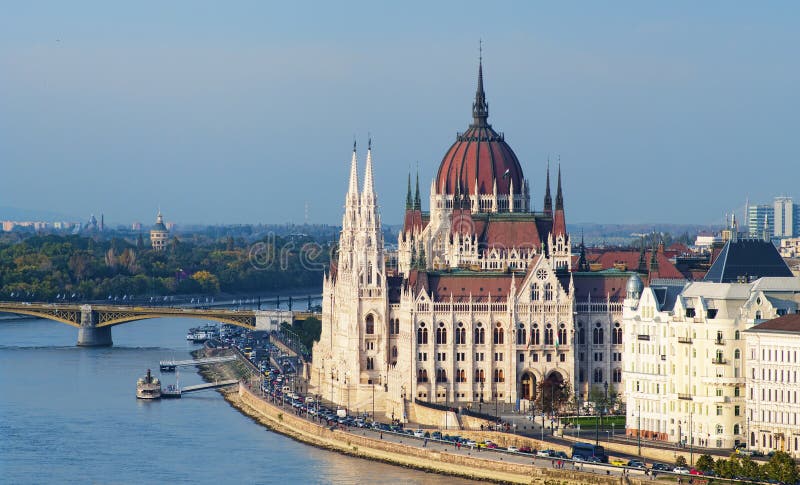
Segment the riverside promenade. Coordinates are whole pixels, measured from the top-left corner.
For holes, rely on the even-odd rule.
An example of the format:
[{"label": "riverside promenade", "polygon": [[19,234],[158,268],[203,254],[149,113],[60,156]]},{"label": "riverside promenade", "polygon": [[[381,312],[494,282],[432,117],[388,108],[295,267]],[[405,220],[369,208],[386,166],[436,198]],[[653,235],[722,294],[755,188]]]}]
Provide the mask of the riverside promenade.
[{"label": "riverside promenade", "polygon": [[[297,414],[293,408],[274,404],[261,396],[260,392],[241,382],[237,392],[228,393],[225,398],[235,407],[270,429],[298,440],[318,447],[354,456],[446,475],[457,476],[479,480],[509,483],[554,484],[572,485],[583,484],[634,484],[647,482],[644,477],[635,475],[621,476],[621,470],[602,469],[590,464],[581,464],[582,470],[574,469],[571,463],[564,463],[562,468],[554,468],[554,460],[521,454],[480,451],[463,447],[459,449],[450,444],[415,438],[411,436],[358,428],[342,429],[338,426],[326,426]],[[480,439],[492,439],[494,433],[468,433]]]}]

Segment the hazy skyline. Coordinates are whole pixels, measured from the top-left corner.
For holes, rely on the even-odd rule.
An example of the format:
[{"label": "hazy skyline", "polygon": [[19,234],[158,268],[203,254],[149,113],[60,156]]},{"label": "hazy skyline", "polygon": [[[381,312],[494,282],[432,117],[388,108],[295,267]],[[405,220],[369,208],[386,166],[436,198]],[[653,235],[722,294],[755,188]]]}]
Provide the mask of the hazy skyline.
[{"label": "hazy skyline", "polygon": [[769,202],[780,193],[799,197],[800,143],[798,136],[798,7],[795,3],[737,4],[731,2],[607,3],[376,3],[156,2],[121,4],[98,2],[28,2],[6,5],[0,21],[0,205],[51,211],[83,217],[104,212],[107,223],[152,222],[159,205],[168,220],[180,223],[303,222],[307,203],[310,223],[340,223],[353,136],[357,138],[362,172],[368,133],[372,133],[376,188],[385,223],[399,223],[404,205],[407,173],[419,164],[424,205],[442,155],[469,123],[477,73],[478,39],[483,39],[485,81],[491,122],[514,149],[531,184],[533,207],[540,208],[546,159],[561,157],[568,222],[713,222],[750,201]]}]

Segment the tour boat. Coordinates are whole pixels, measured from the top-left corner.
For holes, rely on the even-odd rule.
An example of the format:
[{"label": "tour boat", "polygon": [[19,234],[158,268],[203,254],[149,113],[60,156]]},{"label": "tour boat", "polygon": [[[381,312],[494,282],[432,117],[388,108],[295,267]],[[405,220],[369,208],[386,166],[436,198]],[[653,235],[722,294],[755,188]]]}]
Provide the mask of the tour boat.
[{"label": "tour boat", "polygon": [[145,399],[152,400],[161,398],[161,385],[159,379],[153,376],[150,369],[147,369],[147,374],[143,377],[137,380],[136,397],[139,399]]}]

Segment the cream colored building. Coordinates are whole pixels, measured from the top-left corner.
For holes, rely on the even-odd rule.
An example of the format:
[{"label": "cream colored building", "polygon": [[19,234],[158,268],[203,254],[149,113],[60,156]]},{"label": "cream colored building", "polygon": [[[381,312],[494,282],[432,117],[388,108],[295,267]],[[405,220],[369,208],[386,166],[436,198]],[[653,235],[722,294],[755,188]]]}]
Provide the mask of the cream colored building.
[{"label": "cream colored building", "polygon": [[[368,146],[363,186],[359,187],[357,154],[354,146],[337,256],[323,282],[322,329],[320,340],[314,344],[308,380],[313,392],[351,410],[372,410],[398,419],[408,415],[408,404],[416,400],[494,412],[495,401],[528,411],[541,386],[566,386],[585,403],[591,388],[602,389],[607,382],[610,394],[622,390],[622,301],[630,272],[612,270],[599,272],[577,271],[566,226],[560,168],[554,204],[551,196],[548,166],[542,212],[531,211],[529,184],[513,151],[489,123],[481,67],[473,111],[473,122],[445,154],[431,187],[429,212],[423,212],[418,180],[413,198],[409,176],[404,226],[399,236],[396,258],[392,258],[385,249],[374,182],[372,150]],[[396,260],[395,268],[386,262]]]},{"label": "cream colored building", "polygon": [[167,240],[168,242],[169,231],[163,221],[163,217],[161,212],[159,209],[156,222],[150,232],[151,248],[156,251],[162,251],[166,248]]},{"label": "cream colored building", "polygon": [[775,450],[788,452],[795,458],[800,457],[800,422],[798,418],[800,411],[798,372],[800,368],[800,319],[795,301],[787,301],[785,304],[790,314],[756,325],[745,332],[747,367],[747,421],[745,430],[750,448],[764,452]]},{"label": "cream colored building", "polygon": [[746,411],[745,342],[743,332],[757,323],[791,311],[800,299],[800,279],[791,277],[764,277],[749,283],[691,282],[681,289],[655,283],[644,289],[639,300],[631,297],[625,300],[623,315],[626,345],[623,355],[627,401],[627,434],[634,437],[640,431],[643,437],[694,446],[729,449],[746,439]]}]

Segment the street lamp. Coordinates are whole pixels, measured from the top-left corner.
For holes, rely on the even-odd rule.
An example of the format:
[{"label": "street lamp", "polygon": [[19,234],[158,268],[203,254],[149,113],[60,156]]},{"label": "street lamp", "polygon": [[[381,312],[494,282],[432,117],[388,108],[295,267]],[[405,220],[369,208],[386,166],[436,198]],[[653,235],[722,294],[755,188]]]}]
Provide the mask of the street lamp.
[{"label": "street lamp", "polygon": [[638,454],[640,458],[641,456],[641,428],[640,424],[641,416],[641,406],[640,402],[637,406],[637,442]]},{"label": "street lamp", "polygon": [[482,412],[482,404],[484,400],[484,380],[485,379],[481,378],[480,383],[480,391],[479,412],[483,413]]}]

